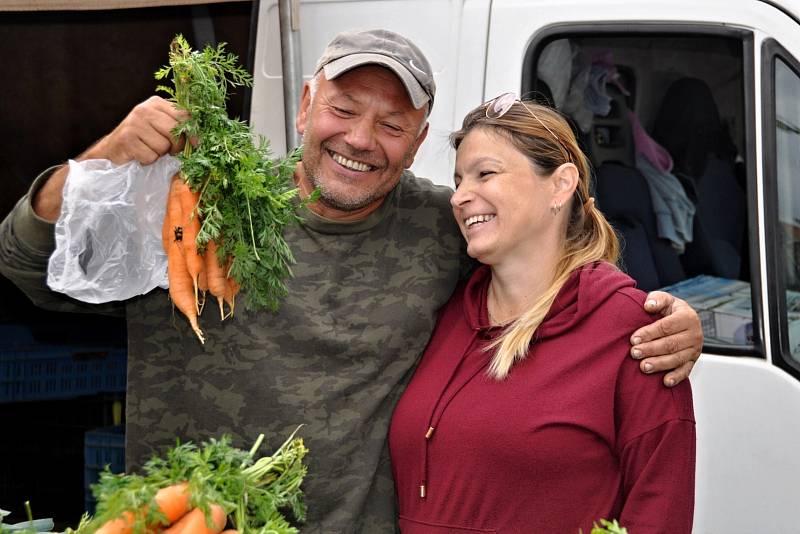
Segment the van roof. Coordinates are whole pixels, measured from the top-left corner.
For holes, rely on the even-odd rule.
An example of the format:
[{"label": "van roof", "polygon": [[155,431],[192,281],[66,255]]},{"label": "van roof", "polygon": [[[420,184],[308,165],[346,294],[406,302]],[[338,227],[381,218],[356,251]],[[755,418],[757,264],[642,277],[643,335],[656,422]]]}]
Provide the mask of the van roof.
[{"label": "van roof", "polygon": [[796,22],[800,23],[800,0],[756,0],[768,4],[784,12],[793,18]]}]

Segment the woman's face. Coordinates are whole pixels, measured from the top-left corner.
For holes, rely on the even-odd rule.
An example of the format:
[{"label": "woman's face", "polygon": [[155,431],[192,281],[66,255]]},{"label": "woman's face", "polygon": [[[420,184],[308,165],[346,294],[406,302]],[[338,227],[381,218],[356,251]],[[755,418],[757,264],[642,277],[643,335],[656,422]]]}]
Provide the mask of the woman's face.
[{"label": "woman's face", "polygon": [[457,150],[455,172],[456,191],[451,199],[454,216],[467,243],[468,254],[485,264],[494,265],[517,258],[529,263],[552,238],[557,236],[557,219],[550,210],[557,193],[553,178],[537,174],[528,158],[515,148],[503,135],[485,128],[476,128],[467,134]]}]

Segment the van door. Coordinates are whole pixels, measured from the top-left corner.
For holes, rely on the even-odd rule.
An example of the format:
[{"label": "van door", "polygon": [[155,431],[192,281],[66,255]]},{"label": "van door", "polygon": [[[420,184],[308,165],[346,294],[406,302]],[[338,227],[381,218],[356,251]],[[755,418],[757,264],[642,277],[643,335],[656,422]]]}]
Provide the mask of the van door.
[{"label": "van door", "polygon": [[643,289],[664,288],[690,302],[700,313],[706,337],[705,352],[692,375],[697,427],[695,532],[796,532],[796,484],[800,476],[800,457],[792,450],[800,440],[800,361],[797,294],[800,211],[800,190],[793,180],[800,171],[800,63],[800,26],[797,15],[781,9],[781,2],[672,1],[668,3],[519,1],[494,0],[491,11],[483,101],[509,90],[553,104],[570,118],[596,171],[596,200],[623,239],[623,265]]}]

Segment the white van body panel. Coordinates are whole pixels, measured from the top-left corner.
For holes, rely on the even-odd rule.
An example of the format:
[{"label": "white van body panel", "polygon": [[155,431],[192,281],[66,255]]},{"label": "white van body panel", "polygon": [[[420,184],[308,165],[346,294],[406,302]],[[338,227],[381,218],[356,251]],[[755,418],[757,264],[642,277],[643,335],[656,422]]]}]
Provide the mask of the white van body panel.
[{"label": "white van body panel", "polygon": [[798,531],[797,505],[800,470],[800,456],[793,451],[800,440],[800,398],[797,379],[761,359],[704,354],[701,358],[691,376],[697,425],[697,458],[694,532],[699,534],[722,533],[792,533]]},{"label": "white van body panel", "polygon": [[[341,30],[383,27],[408,35],[428,54],[435,71],[438,90],[428,137],[418,155],[412,170],[441,184],[451,185],[453,157],[446,136],[457,127],[466,112],[485,100],[506,91],[520,92],[525,54],[531,42],[543,31],[565,24],[650,24],[722,26],[752,31],[754,52],[753,79],[744,81],[754,87],[755,105],[753,111],[759,248],[760,282],[762,311],[760,328],[765,359],[704,354],[692,375],[697,428],[697,452],[695,532],[699,534],[791,533],[800,531],[797,513],[800,456],[794,450],[800,442],[800,382],[772,363],[778,342],[771,339],[770,299],[782,298],[767,278],[766,223],[763,166],[761,94],[761,44],[772,37],[796,57],[800,57],[800,1],[765,2],[754,0],[595,1],[591,0],[413,0],[335,1],[316,0],[301,3],[301,36],[304,79],[311,78],[315,61],[330,38]],[[275,152],[285,150],[277,8],[275,0],[261,1],[251,119],[257,130],[272,140]]]}]

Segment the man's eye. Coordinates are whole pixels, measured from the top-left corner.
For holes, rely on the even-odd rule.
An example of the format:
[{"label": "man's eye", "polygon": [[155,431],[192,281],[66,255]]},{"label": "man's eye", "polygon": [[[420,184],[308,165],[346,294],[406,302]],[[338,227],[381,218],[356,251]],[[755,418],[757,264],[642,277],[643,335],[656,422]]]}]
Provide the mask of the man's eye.
[{"label": "man's eye", "polygon": [[489,170],[483,170],[485,171],[480,171],[479,174],[480,177],[486,177],[495,174],[495,171]]},{"label": "man's eye", "polygon": [[333,106],[333,108],[336,113],[342,115],[347,116],[349,116],[353,115],[353,112],[347,109]]},{"label": "man's eye", "polygon": [[397,125],[389,123],[384,123],[384,127],[395,133],[399,133],[403,131],[401,127]]}]

